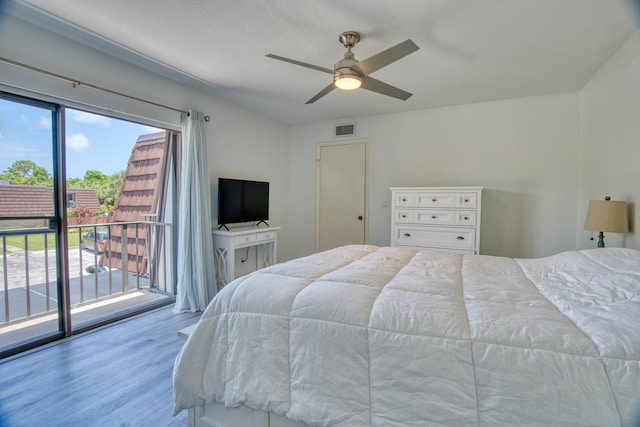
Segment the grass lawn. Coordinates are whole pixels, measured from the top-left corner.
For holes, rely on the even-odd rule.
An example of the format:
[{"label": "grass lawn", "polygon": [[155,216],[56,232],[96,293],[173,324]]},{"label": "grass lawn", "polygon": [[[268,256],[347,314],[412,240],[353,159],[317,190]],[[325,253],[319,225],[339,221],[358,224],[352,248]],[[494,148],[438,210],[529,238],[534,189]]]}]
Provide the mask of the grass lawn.
[{"label": "grass lawn", "polygon": [[[48,233],[46,234],[32,234],[27,236],[28,247],[30,251],[35,251],[44,250],[45,246],[45,237],[46,235],[47,249],[55,249],[55,241],[53,233]],[[23,249],[25,248],[25,235],[10,235],[6,237],[6,245]],[[68,247],[77,247],[80,243],[80,235],[77,229],[70,229],[68,232]],[[3,242],[0,238],[0,254],[3,254]],[[11,252],[11,249],[6,252]]]}]

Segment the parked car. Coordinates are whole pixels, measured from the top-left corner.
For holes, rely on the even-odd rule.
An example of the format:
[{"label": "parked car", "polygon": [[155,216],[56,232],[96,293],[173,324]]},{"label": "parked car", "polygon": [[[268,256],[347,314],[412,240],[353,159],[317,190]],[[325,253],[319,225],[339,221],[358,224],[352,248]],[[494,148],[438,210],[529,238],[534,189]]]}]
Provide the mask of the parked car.
[{"label": "parked car", "polygon": [[108,235],[108,231],[104,230],[96,230],[88,233],[82,238],[81,243],[81,248],[84,249],[94,250],[98,253],[103,253],[107,246]]}]

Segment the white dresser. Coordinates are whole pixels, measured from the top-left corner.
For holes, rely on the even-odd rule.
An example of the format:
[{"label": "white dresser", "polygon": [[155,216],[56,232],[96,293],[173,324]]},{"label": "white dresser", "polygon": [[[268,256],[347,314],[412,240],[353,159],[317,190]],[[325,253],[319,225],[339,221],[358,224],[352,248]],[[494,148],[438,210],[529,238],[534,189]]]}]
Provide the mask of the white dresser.
[{"label": "white dresser", "polygon": [[280,227],[246,227],[227,230],[213,230],[214,259],[216,270],[216,282],[219,289],[237,277],[236,274],[236,251],[245,248],[255,247],[257,251],[253,271],[274,264],[277,257],[277,233]]},{"label": "white dresser", "polygon": [[478,254],[480,246],[481,200],[482,187],[395,187],[390,189],[392,193],[391,236],[391,246],[407,247],[468,254]]}]

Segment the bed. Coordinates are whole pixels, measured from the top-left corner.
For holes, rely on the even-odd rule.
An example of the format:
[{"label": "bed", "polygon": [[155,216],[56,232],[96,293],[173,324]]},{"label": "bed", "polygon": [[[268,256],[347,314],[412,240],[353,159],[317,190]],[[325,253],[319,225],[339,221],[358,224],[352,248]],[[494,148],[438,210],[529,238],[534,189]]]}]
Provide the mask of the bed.
[{"label": "bed", "polygon": [[640,354],[640,251],[621,248],[605,248],[565,252],[545,258],[525,259],[447,253],[367,245],[350,245],[275,265],[237,279],[224,287],[207,308],[176,359],[174,370],[174,414],[189,408],[191,426],[511,426],[516,425],[639,426]]}]

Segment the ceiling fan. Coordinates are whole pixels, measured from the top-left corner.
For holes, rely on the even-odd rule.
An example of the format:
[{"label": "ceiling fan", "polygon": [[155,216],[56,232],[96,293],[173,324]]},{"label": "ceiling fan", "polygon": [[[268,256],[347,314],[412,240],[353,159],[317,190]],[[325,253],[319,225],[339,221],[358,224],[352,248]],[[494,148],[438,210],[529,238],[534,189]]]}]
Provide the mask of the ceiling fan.
[{"label": "ceiling fan", "polygon": [[360,40],[360,34],[351,30],[340,34],[339,41],[347,50],[342,59],[334,64],[334,69],[325,68],[272,54],[266,54],[267,57],[313,69],[333,75],[333,82],[307,101],[306,104],[313,103],[336,88],[348,90],[356,89],[360,87],[371,91],[403,100],[408,99],[412,94],[371,77],[369,75],[383,67],[390,64],[419,49],[417,45],[409,39],[362,61],[357,60],[351,50]]}]

